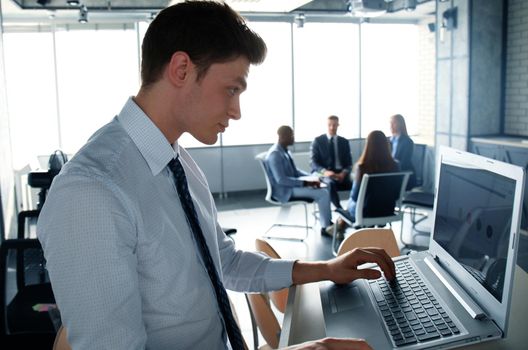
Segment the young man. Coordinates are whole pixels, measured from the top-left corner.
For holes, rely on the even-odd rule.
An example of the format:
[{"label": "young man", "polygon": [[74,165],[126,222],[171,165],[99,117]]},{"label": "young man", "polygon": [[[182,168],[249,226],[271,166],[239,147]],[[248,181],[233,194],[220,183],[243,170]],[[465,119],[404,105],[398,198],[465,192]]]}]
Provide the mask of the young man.
[{"label": "young man", "polygon": [[[184,148],[178,146],[178,139],[186,131],[205,144],[213,144],[230,122],[241,117],[238,97],[245,90],[249,64],[263,61],[266,49],[264,42],[244,24],[244,20],[226,5],[213,2],[192,1],[178,4],[161,11],[146,32],[142,47],[141,88],[136,96],[130,98],[116,117],[94,134],[85,146],[64,167],[55,179],[38,221],[38,235],[44,249],[50,278],[70,344],[75,349],[226,349],[229,343],[233,349],[241,349],[240,333],[230,314],[224,287],[239,291],[255,291],[279,289],[294,284],[328,279],[341,284],[359,278],[378,278],[380,272],[355,269],[360,263],[378,262],[388,279],[394,277],[394,265],[385,252],[378,249],[361,249],[327,262],[306,262],[269,259],[261,255],[237,250],[218,225],[214,202],[203,174]],[[369,348],[363,341],[323,339],[322,347],[342,346]],[[301,346],[307,348],[316,346],[316,341]]]},{"label": "young man", "polygon": [[337,131],[339,124],[339,117],[332,115],[327,118],[327,133],[319,136],[315,138],[311,145],[311,167],[313,172],[321,173],[324,177],[323,180],[329,187],[331,200],[336,208],[341,208],[339,197],[337,191],[342,190],[350,190],[352,186],[350,175],[352,167],[352,161],[349,142],[346,138],[337,135]]},{"label": "young man", "polygon": [[278,138],[278,142],[271,147],[266,156],[266,161],[271,173],[272,192],[274,198],[283,203],[287,202],[296,198],[310,198],[317,202],[320,215],[321,234],[330,236],[333,232],[333,227],[331,221],[331,212],[329,191],[325,188],[321,188],[319,181],[304,181],[298,177],[310,175],[308,173],[301,170],[296,167],[288,149],[288,147],[294,144],[294,130],[290,127],[285,125],[278,128],[277,132]]}]

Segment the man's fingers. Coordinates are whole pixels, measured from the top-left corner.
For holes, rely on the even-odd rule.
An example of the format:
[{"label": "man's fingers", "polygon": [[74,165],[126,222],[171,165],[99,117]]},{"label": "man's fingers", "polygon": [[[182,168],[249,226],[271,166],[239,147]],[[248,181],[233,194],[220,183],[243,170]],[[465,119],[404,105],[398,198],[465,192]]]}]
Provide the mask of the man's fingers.
[{"label": "man's fingers", "polygon": [[326,338],[321,341],[325,346],[326,349],[333,350],[372,350],[372,349],[365,340],[361,339],[354,339],[332,338]]},{"label": "man's fingers", "polygon": [[371,280],[380,278],[382,275],[380,271],[375,269],[360,269],[355,272],[355,278],[353,279],[359,279],[359,278]]},{"label": "man's fingers", "polygon": [[374,247],[370,247],[366,248],[356,249],[351,252],[357,264],[360,265],[364,263],[376,263],[381,269],[384,273],[387,279],[393,279],[395,276],[395,267],[394,263],[387,253],[383,249]]}]

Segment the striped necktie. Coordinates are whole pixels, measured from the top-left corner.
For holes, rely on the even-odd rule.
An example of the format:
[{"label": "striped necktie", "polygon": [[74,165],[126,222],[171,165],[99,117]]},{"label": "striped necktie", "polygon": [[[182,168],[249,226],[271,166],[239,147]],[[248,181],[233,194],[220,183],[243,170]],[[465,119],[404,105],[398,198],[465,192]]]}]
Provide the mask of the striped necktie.
[{"label": "striped necktie", "polygon": [[196,241],[198,248],[214,289],[219,307],[224,321],[229,340],[233,350],[244,350],[243,339],[240,330],[234,318],[226,291],[219,277],[199,223],[198,217],[189,191],[186,176],[182,165],[178,158],[171,160],[168,165],[169,169],[173,172],[177,191],[189,225]]}]

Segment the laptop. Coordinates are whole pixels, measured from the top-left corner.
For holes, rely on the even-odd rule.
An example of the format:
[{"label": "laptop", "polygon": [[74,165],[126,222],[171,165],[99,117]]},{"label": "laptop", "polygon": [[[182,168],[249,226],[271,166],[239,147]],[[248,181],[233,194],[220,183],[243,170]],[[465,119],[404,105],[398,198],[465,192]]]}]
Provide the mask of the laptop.
[{"label": "laptop", "polygon": [[437,159],[436,195],[433,213],[433,226],[428,250],[394,258],[397,269],[397,282],[388,282],[383,277],[377,280],[357,280],[347,285],[337,285],[331,282],[321,282],[319,287],[327,336],[363,338],[375,349],[446,349],[505,337],[507,333],[513,281],[519,237],[522,201],[525,181],[524,168],[442,146]]}]

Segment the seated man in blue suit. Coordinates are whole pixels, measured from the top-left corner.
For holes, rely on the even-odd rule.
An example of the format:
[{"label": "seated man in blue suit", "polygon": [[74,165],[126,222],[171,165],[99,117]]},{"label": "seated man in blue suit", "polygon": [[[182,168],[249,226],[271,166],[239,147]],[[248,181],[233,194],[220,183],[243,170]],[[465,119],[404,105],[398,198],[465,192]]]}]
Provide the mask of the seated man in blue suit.
[{"label": "seated man in blue suit", "polygon": [[311,165],[312,171],[322,174],[324,176],[323,180],[329,187],[332,202],[336,208],[341,208],[337,190],[350,190],[352,186],[350,178],[352,163],[349,141],[345,138],[337,135],[337,131],[339,124],[339,118],[333,115],[328,117],[328,133],[319,136],[315,138],[311,145]]},{"label": "seated man in blue suit", "polygon": [[328,190],[321,187],[320,181],[305,181],[298,178],[309,174],[301,170],[297,169],[287,147],[294,143],[294,133],[291,127],[287,126],[280,126],[277,132],[278,136],[278,143],[272,146],[268,152],[266,160],[270,173],[270,179],[272,186],[272,194],[273,198],[283,203],[285,203],[296,198],[310,198],[317,202],[320,214],[321,234],[331,235],[333,232],[333,228],[331,220],[330,197]]}]

